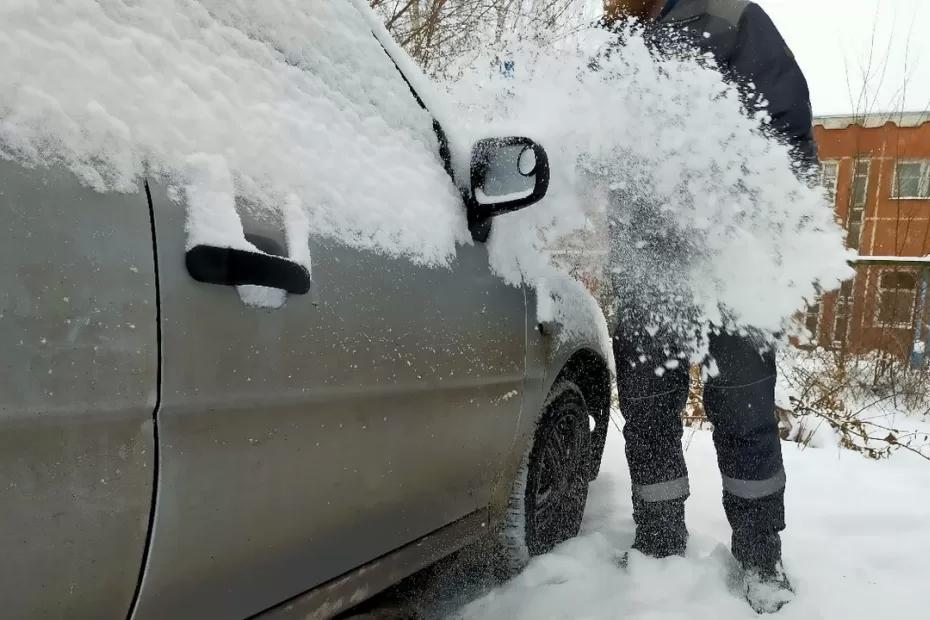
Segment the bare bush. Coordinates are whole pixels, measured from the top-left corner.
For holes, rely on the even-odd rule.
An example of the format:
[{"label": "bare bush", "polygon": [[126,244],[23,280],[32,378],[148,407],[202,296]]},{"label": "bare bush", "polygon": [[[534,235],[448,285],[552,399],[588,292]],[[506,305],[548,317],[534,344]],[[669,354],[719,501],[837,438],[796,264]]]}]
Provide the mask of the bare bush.
[{"label": "bare bush", "polygon": [[874,459],[886,458],[898,450],[910,451],[930,460],[930,438],[914,422],[930,414],[930,369],[910,369],[906,362],[895,356],[879,352],[856,356],[835,350],[817,349],[806,351],[791,348],[781,355],[778,362],[782,385],[787,401],[779,412],[784,438],[807,446],[814,445],[815,438],[824,431],[832,433],[841,447],[855,451]]},{"label": "bare bush", "polygon": [[[776,410],[782,439],[797,443],[804,447],[824,447],[824,435],[829,437],[828,441],[872,459],[884,459],[901,450],[912,452],[930,461],[930,434],[920,422],[930,417],[930,369],[912,369],[899,357],[879,352],[858,356],[851,356],[840,351],[823,349],[803,350],[791,347],[779,354],[778,363],[780,402]],[[712,428],[703,406],[703,380],[700,366],[692,366],[688,401],[683,416],[684,425],[695,430]]]}]

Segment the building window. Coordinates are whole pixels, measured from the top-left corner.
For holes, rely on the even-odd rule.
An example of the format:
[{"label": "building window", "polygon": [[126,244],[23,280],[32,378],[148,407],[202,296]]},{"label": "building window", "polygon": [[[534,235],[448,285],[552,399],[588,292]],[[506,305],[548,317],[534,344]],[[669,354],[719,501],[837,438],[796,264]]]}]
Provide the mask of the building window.
[{"label": "building window", "polygon": [[880,325],[896,328],[913,328],[914,312],[916,297],[918,273],[910,271],[884,271],[879,277],[877,321]]},{"label": "building window", "polygon": [[818,300],[818,302],[807,306],[805,312],[805,325],[810,333],[813,340],[816,341],[818,337],[818,333],[821,315],[821,304]]},{"label": "building window", "polygon": [[822,314],[822,296],[818,288],[817,293],[812,302],[806,305],[803,315],[804,325],[810,334],[812,344],[818,344],[819,340],[819,332]]},{"label": "building window", "polygon": [[852,301],[853,281],[847,281],[842,283],[835,306],[833,333],[833,343],[835,347],[841,347],[845,345],[847,341],[849,326],[850,311],[852,306]]},{"label": "building window", "polygon": [[870,167],[870,160],[855,161],[855,172],[852,187],[852,196],[847,221],[847,247],[858,250],[860,246],[861,235],[865,209],[867,201]]},{"label": "building window", "polygon": [[896,167],[893,198],[930,198],[930,160],[916,161],[899,162]]},{"label": "building window", "polygon": [[837,186],[838,182],[839,162],[835,161],[823,161],[821,165],[819,184],[824,188],[831,205],[835,205]]}]

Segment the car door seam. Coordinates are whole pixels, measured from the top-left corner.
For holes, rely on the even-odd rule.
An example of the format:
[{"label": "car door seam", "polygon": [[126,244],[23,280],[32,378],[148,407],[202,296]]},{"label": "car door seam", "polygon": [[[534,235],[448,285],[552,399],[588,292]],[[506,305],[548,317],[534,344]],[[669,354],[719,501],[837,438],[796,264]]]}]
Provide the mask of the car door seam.
[{"label": "car door seam", "polygon": [[159,481],[160,459],[158,424],[157,419],[161,404],[163,365],[162,343],[161,285],[154,209],[150,186],[147,179],[143,179],[143,184],[148,205],[152,245],[152,256],[154,268],[156,328],[156,353],[157,357],[156,376],[156,390],[155,403],[152,415],[153,441],[153,455],[152,488],[145,542],[136,585],[127,614],[127,620],[135,616],[151,551],[151,546],[154,530]]}]

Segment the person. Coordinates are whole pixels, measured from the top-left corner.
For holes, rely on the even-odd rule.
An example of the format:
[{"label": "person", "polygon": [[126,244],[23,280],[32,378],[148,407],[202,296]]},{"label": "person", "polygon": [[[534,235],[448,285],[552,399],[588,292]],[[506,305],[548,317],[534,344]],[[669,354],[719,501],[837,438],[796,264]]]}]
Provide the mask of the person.
[{"label": "person", "polygon": [[[704,408],[714,427],[713,436],[723,483],[723,506],[732,530],[731,550],[737,563],[743,595],[757,612],[774,612],[791,599],[792,588],[782,566],[780,533],[785,529],[785,475],[775,408],[776,365],[773,349],[750,336],[719,330],[708,335],[709,353],[717,372],[704,383]],[[634,550],[656,558],[685,554],[688,536],[685,520],[685,501],[689,495],[689,480],[681,441],[683,433],[682,412],[689,396],[690,372],[675,329],[656,328],[656,317],[664,312],[676,312],[657,296],[642,301],[620,300],[620,321],[613,339],[621,410],[625,420],[626,453],[633,485]],[[788,143],[800,168],[813,166],[817,160],[808,85],[794,57],[772,21],[758,5],[744,0],[604,0],[603,26],[613,28],[632,16],[645,26],[647,39],[661,49],[664,40],[687,41],[699,51],[712,54],[721,73],[740,89],[745,107],[765,105],[772,135]]]}]

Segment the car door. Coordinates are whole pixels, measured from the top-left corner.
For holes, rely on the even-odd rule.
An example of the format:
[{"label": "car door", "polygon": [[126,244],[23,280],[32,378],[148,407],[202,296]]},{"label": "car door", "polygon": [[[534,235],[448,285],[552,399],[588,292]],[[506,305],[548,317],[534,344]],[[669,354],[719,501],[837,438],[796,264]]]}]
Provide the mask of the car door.
[{"label": "car door", "polygon": [[[270,309],[246,306],[235,288],[196,282],[185,268],[185,207],[155,182],[151,188],[155,219],[161,301],[164,372],[158,417],[159,481],[151,548],[136,613],[137,618],[231,618],[251,615],[381,556],[452,522],[485,510],[512,444],[522,401],[526,330],[524,293],[491,274],[484,244],[460,244],[450,267],[428,267],[312,234],[308,241],[313,264],[313,293],[288,296],[282,308]],[[245,208],[239,210],[245,232],[269,251],[285,246],[281,227]],[[437,140],[429,145],[435,166],[442,167]],[[385,75],[403,81],[385,54]],[[419,105],[404,85],[411,106]]]},{"label": "car door", "polygon": [[154,484],[154,413],[157,391],[158,353],[155,274],[150,216],[145,193],[98,194],[62,168],[24,167],[0,158],[0,369],[0,616],[7,618],[119,618],[127,615],[142,567]]}]

